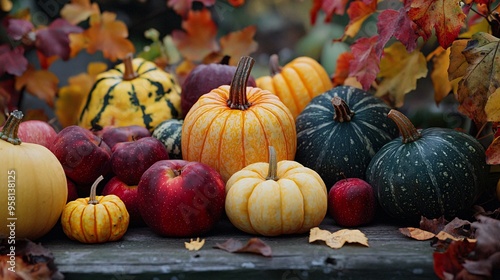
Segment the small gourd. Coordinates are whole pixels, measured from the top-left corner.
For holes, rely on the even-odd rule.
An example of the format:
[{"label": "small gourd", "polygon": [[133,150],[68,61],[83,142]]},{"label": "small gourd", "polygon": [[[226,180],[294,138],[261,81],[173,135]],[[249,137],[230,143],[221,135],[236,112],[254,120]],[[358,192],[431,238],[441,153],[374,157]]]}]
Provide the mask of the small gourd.
[{"label": "small gourd", "polygon": [[180,119],[170,119],[164,121],[157,126],[153,132],[152,137],[156,138],[162,142],[166,148],[170,159],[182,159],[181,141],[182,127],[184,121]]},{"label": "small gourd", "polygon": [[321,177],[313,170],[305,167],[295,161],[285,160],[277,162],[276,155],[273,147],[269,147],[269,162],[260,162],[249,165],[232,175],[226,185],[226,202],[225,207],[226,213],[231,223],[239,229],[250,234],[258,234],[266,236],[274,236],[288,234],[305,233],[322,222],[327,212],[327,189]]},{"label": "small gourd", "polygon": [[[0,133],[0,184],[2,193],[0,197],[0,218],[3,224],[0,228],[0,239],[12,236],[20,239],[25,238],[36,240],[49,232],[58,221],[66,202],[68,193],[66,177],[62,165],[52,152],[42,145],[30,143],[22,143],[17,134],[23,115],[21,111],[13,111],[8,118],[5,125]],[[15,224],[12,228],[8,227],[11,223]]]},{"label": "small gourd", "polygon": [[180,96],[181,88],[177,81],[170,74],[159,68],[152,62],[139,58],[134,59],[129,54],[122,63],[113,68],[98,75],[95,83],[88,96],[80,115],[78,124],[85,128],[91,128],[111,126],[121,126],[140,125],[151,131],[161,122],[167,119],[180,117]]},{"label": "small gourd", "polygon": [[68,203],[64,209],[61,216],[61,222],[64,233],[71,239],[84,243],[102,243],[121,239],[128,229],[130,218],[129,214],[124,203],[118,196],[114,195],[96,196],[96,188],[99,182],[104,179],[102,175],[91,186],[90,197],[77,199]]},{"label": "small gourd", "polygon": [[430,219],[444,216],[449,219],[453,218],[472,205],[483,189],[487,175],[487,168],[484,148],[476,139],[465,133],[447,128],[429,128],[421,130],[417,130],[406,116],[399,111],[391,110],[388,115],[399,127],[401,136],[384,145],[371,160],[366,173],[367,182],[372,185],[382,208],[392,218],[401,221],[417,223],[422,216]]}]

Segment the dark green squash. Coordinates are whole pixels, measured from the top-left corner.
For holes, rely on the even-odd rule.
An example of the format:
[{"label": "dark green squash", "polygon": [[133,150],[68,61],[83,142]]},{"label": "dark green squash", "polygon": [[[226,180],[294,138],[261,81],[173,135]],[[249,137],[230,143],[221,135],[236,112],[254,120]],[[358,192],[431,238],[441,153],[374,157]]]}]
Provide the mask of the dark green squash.
[{"label": "dark green squash", "polygon": [[332,89],[314,98],[296,119],[297,141],[296,161],[318,172],[329,189],[337,181],[345,177],[354,177],[364,179],[367,165],[378,150],[389,141],[398,136],[397,126],[386,116],[390,109],[382,100],[365,91],[353,87],[341,86]]},{"label": "dark green squash", "polygon": [[421,130],[417,130],[405,115],[392,109],[388,116],[397,124],[400,130],[401,136],[388,143],[374,156],[367,169],[366,178],[374,189],[383,210],[393,218],[410,222],[418,222],[422,215],[427,218],[436,218],[442,216],[453,218],[471,206],[485,184],[484,180],[487,176],[487,168],[484,148],[476,139],[465,133],[447,128],[429,128]]},{"label": "dark green squash", "polygon": [[183,120],[179,119],[170,119],[162,122],[156,127],[151,136],[159,140],[163,143],[167,150],[170,159],[182,159],[181,144],[181,134],[182,130]]}]

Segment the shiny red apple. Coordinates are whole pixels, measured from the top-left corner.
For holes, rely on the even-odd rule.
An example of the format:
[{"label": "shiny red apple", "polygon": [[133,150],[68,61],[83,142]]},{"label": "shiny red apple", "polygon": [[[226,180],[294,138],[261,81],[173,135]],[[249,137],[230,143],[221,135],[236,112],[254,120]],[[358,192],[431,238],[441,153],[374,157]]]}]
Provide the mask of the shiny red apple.
[{"label": "shiny red apple", "polygon": [[57,135],[57,133],[53,127],[48,123],[43,121],[37,120],[28,120],[20,123],[18,130],[18,135],[19,139],[23,142],[32,143],[38,144],[49,148],[54,139]]},{"label": "shiny red apple", "polygon": [[155,163],[144,173],[138,186],[139,210],[144,221],[153,231],[162,236],[185,237],[198,237],[210,231],[221,218],[224,210],[225,200],[225,184],[220,174],[214,169],[203,163],[180,160],[163,160]]},{"label": "shiny red apple", "polygon": [[79,197],[78,193],[78,189],[74,182],[70,181],[72,180],[68,178],[66,178],[68,191],[67,202],[67,203],[71,201],[75,200]]},{"label": "shiny red apple", "polygon": [[372,186],[362,179],[356,178],[346,178],[335,183],[330,190],[328,196],[328,209],[329,213],[333,218],[336,223],[340,226],[349,227],[353,227],[370,223],[374,218],[376,211],[376,198]]},{"label": "shiny red apple", "polygon": [[111,150],[106,143],[103,142],[101,138],[95,135],[90,131],[79,126],[73,125],[65,128],[58,133],[50,147],[50,149],[60,162],[64,170],[67,177],[74,181],[77,186],[90,185],[101,175],[106,175],[110,170],[110,166]]},{"label": "shiny red apple", "polygon": [[152,136],[149,130],[142,126],[134,125],[118,127],[107,127],[103,129],[102,137],[104,142],[111,148],[113,148],[115,144],[122,142],[127,142],[137,140],[145,137]]},{"label": "shiny red apple", "polygon": [[118,143],[112,148],[111,165],[112,171],[120,180],[129,185],[137,185],[139,182],[143,173],[152,165],[157,161],[169,159],[167,149],[160,140],[152,137],[145,137],[138,140],[129,142],[122,142]]},{"label": "shiny red apple", "polygon": [[137,191],[138,189],[137,185],[128,185],[126,184],[115,176],[110,179],[106,184],[102,190],[102,195],[108,195],[113,194],[119,197],[124,203],[130,216],[130,226],[139,226],[144,224],[141,216],[139,211]]}]

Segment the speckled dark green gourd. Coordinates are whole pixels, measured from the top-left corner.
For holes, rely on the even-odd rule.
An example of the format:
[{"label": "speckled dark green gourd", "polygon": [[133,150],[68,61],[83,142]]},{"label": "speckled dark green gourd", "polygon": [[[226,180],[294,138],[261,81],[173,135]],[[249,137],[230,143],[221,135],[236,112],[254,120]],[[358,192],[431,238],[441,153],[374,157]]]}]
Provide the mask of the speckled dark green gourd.
[{"label": "speckled dark green gourd", "polygon": [[170,119],[162,122],[156,127],[151,136],[159,140],[163,143],[166,148],[169,155],[169,159],[182,159],[181,142],[181,134],[182,130],[183,120],[179,119]]},{"label": "speckled dark green gourd", "polygon": [[344,177],[354,177],[364,179],[367,165],[378,150],[385,144],[398,136],[398,130],[396,124],[386,117],[390,109],[382,100],[365,91],[353,87],[341,86],[332,89],[314,98],[310,102],[296,119],[297,143],[296,161],[316,171],[322,178],[328,188]]},{"label": "speckled dark green gourd", "polygon": [[401,136],[384,145],[371,160],[366,173],[366,180],[372,185],[382,208],[393,218],[410,222],[417,222],[421,216],[428,218],[436,218],[442,216],[452,218],[472,205],[485,183],[487,168],[484,148],[476,139],[465,133],[446,128],[429,128],[418,131],[406,116],[392,109],[388,116],[399,126]]}]

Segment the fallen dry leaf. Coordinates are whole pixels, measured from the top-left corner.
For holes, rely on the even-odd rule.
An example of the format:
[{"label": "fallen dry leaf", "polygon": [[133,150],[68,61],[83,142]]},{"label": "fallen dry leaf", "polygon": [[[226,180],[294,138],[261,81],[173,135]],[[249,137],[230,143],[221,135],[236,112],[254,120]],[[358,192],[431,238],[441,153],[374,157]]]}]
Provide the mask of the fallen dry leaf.
[{"label": "fallen dry leaf", "polygon": [[368,240],[364,234],[360,230],[344,229],[339,230],[332,233],[326,230],[318,229],[320,228],[316,227],[310,230],[309,241],[311,243],[318,240],[325,241],[326,245],[334,249],[338,249],[342,247],[346,243],[355,243],[369,247]]},{"label": "fallen dry leaf", "polygon": [[404,235],[411,238],[422,241],[424,240],[428,240],[434,238],[436,235],[434,233],[418,228],[411,227],[407,227],[405,228],[400,228],[399,231]]},{"label": "fallen dry leaf", "polygon": [[191,239],[190,242],[185,242],[185,248],[191,251],[197,251],[201,249],[204,245],[205,243],[205,239],[202,239],[201,242],[199,237],[195,240]]},{"label": "fallen dry leaf", "polygon": [[272,256],[272,251],[270,247],[259,238],[251,238],[244,246],[242,242],[231,238],[221,244],[217,243],[213,248],[221,249],[231,253],[250,253],[259,254],[268,257]]},{"label": "fallen dry leaf", "polygon": [[436,234],[443,230],[447,222],[444,217],[445,216],[438,217],[440,218],[429,219],[427,218],[422,216],[419,225],[420,229]]}]

